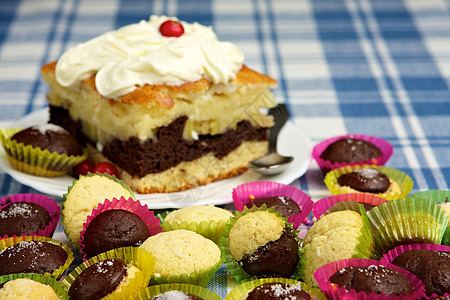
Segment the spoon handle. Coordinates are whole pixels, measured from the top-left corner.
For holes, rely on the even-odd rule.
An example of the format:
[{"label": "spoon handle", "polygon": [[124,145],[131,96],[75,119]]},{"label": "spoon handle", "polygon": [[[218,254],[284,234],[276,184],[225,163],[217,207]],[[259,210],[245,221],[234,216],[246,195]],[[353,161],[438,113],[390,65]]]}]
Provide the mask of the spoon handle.
[{"label": "spoon handle", "polygon": [[269,110],[269,115],[272,115],[274,119],[274,126],[271,127],[269,131],[269,153],[276,152],[277,150],[277,143],[278,135],[282,128],[285,124],[289,118],[289,113],[285,104],[280,103],[279,105]]}]

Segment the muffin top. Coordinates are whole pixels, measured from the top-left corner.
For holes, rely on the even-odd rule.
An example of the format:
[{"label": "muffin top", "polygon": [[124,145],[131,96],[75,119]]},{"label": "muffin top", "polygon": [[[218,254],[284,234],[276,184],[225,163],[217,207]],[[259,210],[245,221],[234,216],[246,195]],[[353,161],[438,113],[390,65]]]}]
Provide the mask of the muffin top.
[{"label": "muffin top", "polygon": [[19,236],[23,234],[28,235],[32,233],[38,233],[38,231],[44,229],[50,222],[51,218],[47,210],[38,204],[26,202],[14,202],[0,210],[0,238],[6,235],[11,236],[15,235]]},{"label": "muffin top", "polygon": [[73,155],[83,155],[83,151],[78,141],[63,128],[54,124],[49,123],[42,125],[37,125],[30,127],[18,132],[11,137],[11,139],[16,141],[25,145],[30,145],[34,148],[40,147],[43,150],[47,150],[50,152],[56,152],[60,154]]},{"label": "muffin top", "polygon": [[198,223],[204,221],[208,222],[210,221],[214,221],[218,222],[222,220],[227,222],[230,217],[233,217],[233,215],[230,211],[217,207],[209,205],[202,206],[192,206],[183,208],[170,212],[163,221],[170,223],[175,222],[179,223],[184,222],[188,223],[194,222]]},{"label": "muffin top", "polygon": [[382,154],[381,150],[378,147],[371,143],[360,139],[350,138],[342,138],[329,145],[325,150],[320,156],[322,159],[331,161],[332,163],[339,162],[357,162],[366,161],[375,158],[380,157]]},{"label": "muffin top", "polygon": [[152,253],[156,260],[153,274],[156,276],[168,276],[186,274],[207,269],[217,264],[220,260],[221,256],[221,252],[218,246],[210,240],[192,231],[180,229],[172,231],[164,232],[155,235],[148,238],[140,247]]},{"label": "muffin top", "polygon": [[7,300],[27,299],[30,300],[39,300],[43,299],[48,300],[57,300],[59,299],[53,288],[49,286],[33,280],[26,278],[20,278],[8,281],[7,281],[0,290],[0,299]]}]

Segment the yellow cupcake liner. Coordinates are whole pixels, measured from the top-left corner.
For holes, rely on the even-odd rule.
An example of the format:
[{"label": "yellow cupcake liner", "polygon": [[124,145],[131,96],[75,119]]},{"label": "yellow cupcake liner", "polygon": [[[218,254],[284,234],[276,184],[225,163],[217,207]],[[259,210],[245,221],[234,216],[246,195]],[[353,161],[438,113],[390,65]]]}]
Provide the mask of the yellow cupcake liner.
[{"label": "yellow cupcake liner", "polygon": [[151,286],[147,288],[141,290],[130,298],[133,300],[147,300],[153,297],[168,291],[177,290],[175,291],[180,291],[194,295],[199,297],[203,299],[214,300],[220,300],[221,298],[215,293],[203,287],[195,285],[189,284],[181,284],[174,283],[170,284],[166,284]]},{"label": "yellow cupcake liner", "polygon": [[16,274],[5,275],[0,277],[0,285],[8,281],[23,278],[29,279],[51,287],[57,295],[59,300],[69,300],[68,292],[65,286],[60,282],[51,277],[40,274],[30,273],[18,273]]},{"label": "yellow cupcake liner", "polygon": [[137,247],[122,247],[105,252],[89,259],[74,269],[70,274],[66,276],[62,282],[68,290],[78,276],[86,269],[93,264],[109,259],[120,259],[138,268],[141,272],[137,272],[133,278],[130,278],[127,285],[122,286],[120,290],[115,290],[107,296],[101,299],[107,299],[111,300],[120,299],[127,299],[129,295],[131,295],[142,289],[147,287],[155,264],[155,259],[150,251]]},{"label": "yellow cupcake liner", "polygon": [[237,283],[241,283],[257,279],[259,277],[250,275],[243,269],[241,264],[235,261],[229,249],[229,238],[228,238],[230,230],[238,219],[248,213],[259,211],[267,211],[276,214],[276,216],[284,220],[286,228],[294,233],[295,238],[298,243],[299,253],[299,261],[296,269],[294,273],[290,278],[293,279],[301,279],[303,270],[304,259],[303,255],[304,249],[300,246],[303,240],[298,237],[299,231],[294,229],[293,228],[293,224],[287,222],[288,218],[286,217],[282,217],[280,211],[275,212],[275,208],[273,207],[267,208],[267,204],[263,204],[261,207],[254,206],[250,207],[244,207],[243,211],[236,211],[236,216],[231,218],[226,225],[225,229],[222,233],[218,244],[225,258],[226,269],[230,272],[230,277],[235,279]]},{"label": "yellow cupcake liner", "polygon": [[[430,190],[426,191],[423,191],[416,193],[410,196],[419,197],[429,201],[432,201],[439,205],[448,202],[450,202],[450,190]],[[442,239],[441,245],[442,244],[443,245],[450,246],[450,221],[449,223]]]},{"label": "yellow cupcake liner", "polygon": [[[73,246],[76,249],[80,249],[81,247],[79,243],[72,240],[70,235],[66,228],[65,207],[65,203],[68,195],[77,181],[84,177],[100,176],[104,176],[122,185],[130,194],[133,199],[136,200],[135,194],[128,185],[127,185],[121,180],[114,176],[110,175],[106,173],[102,174],[98,173],[93,174],[89,172],[87,175],[82,175],[77,179],[72,181],[72,185],[68,187],[68,192],[65,194],[63,194],[63,200],[61,206],[62,206],[61,211],[61,223],[63,227],[66,236],[67,236],[68,240]],[[102,203],[107,199],[104,199],[91,209],[91,211],[98,208],[98,204]],[[83,223],[87,223],[87,215],[86,219]],[[83,228],[81,225],[81,231]],[[112,200],[111,198],[107,200]],[[89,215],[92,213],[90,211]]]},{"label": "yellow cupcake liner", "polygon": [[380,258],[391,249],[399,245],[424,243],[429,244],[440,244],[443,236],[448,225],[449,219],[445,213],[435,202],[426,200],[418,197],[411,196],[406,198],[390,201],[382,204],[367,213],[375,240],[375,248],[374,257],[378,259]]},{"label": "yellow cupcake liner", "polygon": [[317,300],[326,300],[325,295],[317,288],[311,286],[303,282],[294,279],[278,278],[261,278],[263,279],[258,279],[246,282],[239,285],[229,292],[225,298],[225,300],[240,300],[244,295],[248,295],[248,293],[255,288],[262,285],[266,283],[277,283],[292,284],[296,284],[300,283],[302,289],[306,292],[311,295],[312,299]]},{"label": "yellow cupcake liner", "polygon": [[30,145],[26,145],[10,139],[13,135],[22,130],[19,128],[7,128],[5,129],[0,129],[0,140],[6,153],[8,159],[13,168],[22,172],[37,176],[50,177],[54,177],[61,176],[71,171],[73,167],[85,160],[87,158],[87,154],[74,156],[72,155],[60,154],[56,152],[50,152],[37,147],[35,148]]},{"label": "yellow cupcake liner", "polygon": [[377,193],[376,195],[382,198],[389,200],[393,200],[403,198],[407,196],[413,187],[413,182],[410,177],[406,174],[400,171],[395,169],[377,165],[355,165],[353,166],[345,166],[331,171],[326,174],[324,181],[327,187],[333,195],[343,194],[350,193],[364,193],[355,190],[347,186],[342,186],[338,184],[338,178],[342,175],[353,171],[362,169],[367,168],[371,168],[376,169],[381,172],[387,175],[389,179],[398,184],[400,188],[400,193],[393,191],[382,193]]},{"label": "yellow cupcake liner", "polygon": [[50,243],[58,246],[64,249],[67,254],[67,259],[64,265],[55,270],[51,273],[46,273],[43,275],[49,276],[56,279],[60,278],[64,272],[70,265],[74,259],[73,251],[69,247],[69,246],[59,241],[52,238],[41,236],[21,236],[19,237],[15,236],[13,237],[7,238],[0,240],[0,253],[7,248],[24,241],[38,241]]},{"label": "yellow cupcake liner", "polygon": [[213,220],[211,221],[202,221],[198,223],[196,222],[186,223],[188,222],[171,222],[173,223],[163,222],[161,225],[164,231],[171,231],[175,230],[182,229],[193,231],[212,241],[217,244],[220,240],[221,234],[225,229],[227,221],[221,220],[218,222]]}]

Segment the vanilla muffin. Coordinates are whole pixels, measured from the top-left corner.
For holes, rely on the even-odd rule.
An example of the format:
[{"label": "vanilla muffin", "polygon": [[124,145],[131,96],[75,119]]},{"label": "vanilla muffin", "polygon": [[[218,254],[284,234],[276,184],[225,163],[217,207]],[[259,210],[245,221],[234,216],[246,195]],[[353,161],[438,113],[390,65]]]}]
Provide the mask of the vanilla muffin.
[{"label": "vanilla muffin", "polygon": [[49,286],[33,280],[25,278],[19,278],[6,282],[0,290],[0,299],[5,300],[57,300],[59,299],[53,288]]},{"label": "vanilla muffin", "polygon": [[218,222],[222,220],[226,222],[229,218],[234,216],[230,211],[215,206],[209,205],[202,206],[193,206],[187,207],[172,211],[165,217],[164,222],[173,223],[173,222],[182,223],[182,222],[191,223],[193,222],[198,223],[205,221],[207,222],[214,221]]},{"label": "vanilla muffin", "polygon": [[154,269],[152,279],[159,283],[168,282],[170,277],[176,277],[184,275],[200,274],[204,279],[199,278],[200,282],[188,282],[206,286],[212,276],[220,266],[221,262],[221,252],[218,246],[210,240],[192,231],[180,229],[157,234],[148,238],[140,247],[152,253],[156,260]]},{"label": "vanilla muffin", "polygon": [[69,189],[68,193],[63,196],[64,197],[62,213],[62,222],[65,227],[65,231],[75,247],[79,247],[80,233],[83,229],[83,225],[87,220],[87,216],[90,215],[93,209],[97,208],[99,203],[103,203],[105,199],[111,200],[115,198],[119,199],[123,197],[128,200],[131,196],[134,200],[134,193],[123,183],[112,176],[95,174],[96,175],[80,176]]},{"label": "vanilla muffin", "polygon": [[359,239],[361,237],[364,225],[362,216],[354,211],[347,210],[343,211],[334,212],[324,216],[311,226],[306,235],[303,243],[305,262],[303,273],[304,281],[311,285],[318,286],[313,273],[320,267],[333,261],[355,257],[358,253],[356,246],[360,243]]}]

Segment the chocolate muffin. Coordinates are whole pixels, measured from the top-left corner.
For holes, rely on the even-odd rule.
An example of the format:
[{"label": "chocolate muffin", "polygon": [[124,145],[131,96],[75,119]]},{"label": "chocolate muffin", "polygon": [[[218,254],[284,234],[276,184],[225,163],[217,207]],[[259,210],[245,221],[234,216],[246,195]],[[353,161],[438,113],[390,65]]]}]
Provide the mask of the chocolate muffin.
[{"label": "chocolate muffin", "polygon": [[363,168],[349,173],[343,174],[338,178],[338,184],[342,186],[348,186],[356,190],[361,192],[376,193],[383,193],[387,191],[390,185],[390,181],[389,177],[385,174],[375,169],[371,168]]},{"label": "chocolate muffin", "polygon": [[173,299],[196,300],[200,300],[204,299],[200,297],[192,294],[177,290],[171,290],[155,296],[150,299],[153,300],[168,300]]},{"label": "chocolate muffin", "polygon": [[5,249],[0,254],[0,276],[9,274],[24,273],[39,273],[37,274],[51,273],[65,264],[67,260],[68,256],[65,250],[59,246],[51,243],[31,240],[32,241],[23,241]]},{"label": "chocolate muffin", "polygon": [[82,300],[94,300],[103,298],[113,292],[121,283],[127,275],[127,265],[123,260],[117,259],[108,259],[91,265],[82,272],[73,282],[69,289],[69,293],[70,299],[75,300],[79,299]]},{"label": "chocolate muffin", "polygon": [[312,299],[310,295],[302,289],[300,283],[296,284],[274,283],[266,283],[259,286],[250,291],[246,299],[247,300],[261,300],[282,299],[286,299],[307,300]]},{"label": "chocolate muffin", "polygon": [[280,277],[285,278],[291,277],[294,273],[297,267],[299,261],[298,244],[293,233],[288,229],[286,229],[278,240],[266,244],[260,247],[250,255],[245,255],[240,262],[244,270],[251,275],[256,275],[260,278]]},{"label": "chocolate muffin", "polygon": [[270,197],[256,198],[252,197],[251,202],[247,203],[246,207],[250,208],[253,206],[261,207],[264,204],[266,204],[268,208],[273,207],[275,208],[275,211],[280,211],[283,217],[295,215],[302,211],[296,202],[291,199],[291,198],[279,196],[273,196],[275,197]]},{"label": "chocolate muffin", "polygon": [[426,289],[426,293],[429,297],[434,293],[440,297],[446,293],[450,293],[450,252],[440,251],[435,251],[423,249],[418,249],[416,250],[410,250],[402,253],[393,260],[392,264],[396,265],[414,274],[424,283]]},{"label": "chocolate muffin", "polygon": [[38,147],[43,150],[47,150],[50,152],[56,152],[60,154],[73,155],[83,155],[83,150],[77,140],[64,129],[62,127],[48,123],[48,124],[33,126],[25,129],[13,135],[11,139],[16,141],[25,145],[30,145],[34,148]]},{"label": "chocolate muffin", "polygon": [[357,163],[358,162],[365,161],[379,157],[383,154],[378,147],[371,143],[360,139],[348,138],[344,138],[336,141],[328,146],[320,156],[322,159],[331,161],[332,163],[339,162],[353,162]]},{"label": "chocolate muffin", "polygon": [[364,291],[368,294],[374,292],[378,294],[391,295],[391,294],[400,295],[406,295],[413,292],[413,288],[407,277],[401,273],[383,266],[372,265],[367,267],[350,267],[344,268],[338,271],[329,278],[329,281],[336,284],[340,287],[344,287],[348,290]]},{"label": "chocolate muffin", "polygon": [[84,234],[84,239],[83,243],[85,246],[82,251],[86,254],[88,258],[109,250],[121,247],[132,246],[140,246],[150,235],[149,229],[141,218],[137,215],[131,212],[123,210],[114,210],[105,211],[96,216],[89,224]]},{"label": "chocolate muffin", "polygon": [[45,208],[35,203],[23,202],[14,202],[0,210],[0,238],[6,235],[11,236],[29,235],[32,233],[38,233],[39,230],[42,230],[50,223],[51,217]]}]

